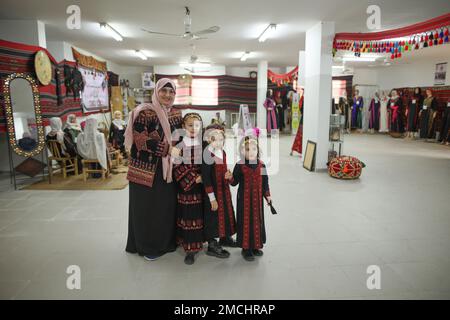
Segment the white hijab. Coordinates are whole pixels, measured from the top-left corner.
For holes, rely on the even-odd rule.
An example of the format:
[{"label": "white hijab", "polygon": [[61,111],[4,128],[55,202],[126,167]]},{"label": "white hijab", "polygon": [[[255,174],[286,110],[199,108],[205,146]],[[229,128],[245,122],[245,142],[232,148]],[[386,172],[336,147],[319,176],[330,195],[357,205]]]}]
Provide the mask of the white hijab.
[{"label": "white hijab", "polygon": [[65,151],[64,134],[62,130],[62,122],[60,118],[58,117],[52,117],[49,122],[50,122],[51,131],[47,134],[52,137],[56,135],[56,139],[60,144],[63,150],[64,151]]},{"label": "white hijab", "polygon": [[102,167],[107,170],[106,143],[104,135],[97,130],[97,120],[94,118],[88,118],[83,132],[78,136],[77,141],[77,149],[79,154],[85,159],[97,159]]}]

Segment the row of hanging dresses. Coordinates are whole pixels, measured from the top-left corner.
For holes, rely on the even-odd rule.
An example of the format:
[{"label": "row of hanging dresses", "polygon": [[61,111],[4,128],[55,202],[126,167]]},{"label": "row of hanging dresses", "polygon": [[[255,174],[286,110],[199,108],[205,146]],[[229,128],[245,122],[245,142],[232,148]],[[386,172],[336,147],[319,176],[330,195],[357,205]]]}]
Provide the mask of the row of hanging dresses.
[{"label": "row of hanging dresses", "polygon": [[371,100],[371,102],[369,108],[369,129],[372,129],[378,131],[380,126],[380,110],[381,104],[380,100],[376,97]]},{"label": "row of hanging dresses", "polygon": [[412,98],[409,102],[407,110],[407,120],[406,131],[409,132],[417,132],[418,128],[418,117],[419,111],[421,107],[423,104],[423,96],[419,94],[414,94]]},{"label": "row of hanging dresses", "polygon": [[420,139],[432,139],[434,135],[436,122],[435,119],[437,111],[438,106],[437,104],[437,100],[433,97],[428,97],[424,99],[423,105],[422,109],[420,113]]},{"label": "row of hanging dresses", "polygon": [[364,100],[363,102],[363,96],[353,97],[352,116],[352,120],[351,125],[352,129],[362,129],[362,112]]}]

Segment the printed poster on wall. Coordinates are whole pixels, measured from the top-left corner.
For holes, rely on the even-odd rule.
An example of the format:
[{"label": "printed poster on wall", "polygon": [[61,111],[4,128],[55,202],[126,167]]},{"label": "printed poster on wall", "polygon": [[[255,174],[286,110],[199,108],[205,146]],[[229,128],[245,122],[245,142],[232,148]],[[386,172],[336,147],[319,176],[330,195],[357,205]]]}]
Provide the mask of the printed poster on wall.
[{"label": "printed poster on wall", "polygon": [[142,88],[147,89],[154,89],[155,85],[154,81],[153,73],[144,72],[143,74],[142,72]]},{"label": "printed poster on wall", "polygon": [[435,77],[434,84],[437,85],[445,85],[446,77],[446,75],[447,63],[438,63],[437,65],[436,63]]},{"label": "printed poster on wall", "polygon": [[86,113],[97,111],[104,109],[109,109],[108,85],[106,76],[106,72],[101,72],[94,69],[85,68],[80,66],[78,68],[82,75],[84,84],[84,88],[81,95],[81,103],[83,108],[83,112]]}]

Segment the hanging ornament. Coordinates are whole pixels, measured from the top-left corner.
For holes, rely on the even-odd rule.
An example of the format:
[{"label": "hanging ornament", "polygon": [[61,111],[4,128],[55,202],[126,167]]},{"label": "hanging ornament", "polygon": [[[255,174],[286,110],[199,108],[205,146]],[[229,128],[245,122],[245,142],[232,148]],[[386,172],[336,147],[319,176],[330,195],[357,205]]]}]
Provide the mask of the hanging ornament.
[{"label": "hanging ornament", "polygon": [[428,45],[429,47],[433,46],[433,40],[429,40]]},{"label": "hanging ornament", "polygon": [[415,45],[415,50],[418,50],[419,49],[419,45],[417,42]]},{"label": "hanging ornament", "polygon": [[438,45],[438,40],[436,37],[434,40],[434,45]]},{"label": "hanging ornament", "polygon": [[438,45],[442,45],[443,44],[443,40],[444,39],[440,38],[438,43],[440,44]]},{"label": "hanging ornament", "polygon": [[423,48],[429,47],[428,46],[428,41],[425,41],[423,44]]},{"label": "hanging ornament", "polygon": [[391,54],[391,59],[392,61],[395,57],[395,55],[393,54]]},{"label": "hanging ornament", "polygon": [[444,32],[444,36],[448,36],[449,35],[449,31],[447,27]]},{"label": "hanging ornament", "polygon": [[398,55],[398,58],[401,58],[402,56],[402,54],[400,52]]}]

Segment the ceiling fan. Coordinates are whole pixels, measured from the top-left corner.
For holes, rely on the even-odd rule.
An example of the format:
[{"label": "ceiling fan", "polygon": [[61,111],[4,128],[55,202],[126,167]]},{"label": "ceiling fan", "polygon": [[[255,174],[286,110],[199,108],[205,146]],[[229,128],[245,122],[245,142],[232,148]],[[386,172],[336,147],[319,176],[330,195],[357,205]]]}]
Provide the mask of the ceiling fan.
[{"label": "ceiling fan", "polygon": [[185,63],[184,63],[179,64],[187,71],[194,73],[196,69],[199,71],[208,72],[211,65],[211,63],[207,61],[198,61],[198,57],[194,53],[195,49],[195,45],[191,44],[191,54],[189,60],[189,62]]},{"label": "ceiling fan", "polygon": [[219,31],[221,27],[217,26],[213,26],[206,29],[194,32],[191,31],[191,23],[192,21],[190,15],[190,11],[188,7],[186,5],[185,10],[184,26],[185,32],[182,34],[177,34],[158,32],[149,30],[142,28],[140,29],[151,34],[155,34],[169,36],[179,37],[188,40],[195,40],[208,39],[206,38],[201,36],[204,35],[214,33]]}]

